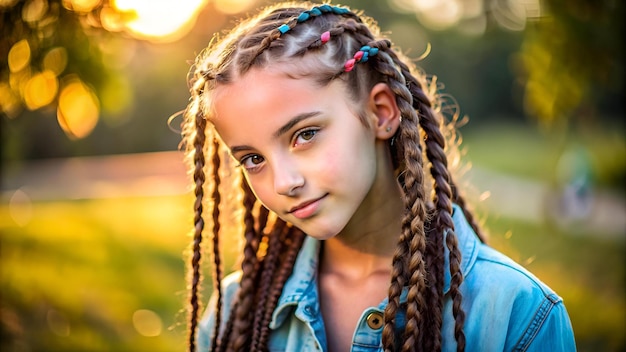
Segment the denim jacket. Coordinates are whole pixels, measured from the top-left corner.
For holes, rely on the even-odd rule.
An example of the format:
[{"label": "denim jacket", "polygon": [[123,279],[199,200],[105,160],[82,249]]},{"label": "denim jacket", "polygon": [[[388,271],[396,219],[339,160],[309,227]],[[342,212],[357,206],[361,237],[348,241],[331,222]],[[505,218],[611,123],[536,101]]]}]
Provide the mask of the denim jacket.
[{"label": "denim jacket", "polygon": [[[461,270],[465,279],[460,288],[463,297],[462,307],[466,315],[464,330],[466,341],[466,351],[551,351],[576,351],[572,327],[565,307],[560,297],[531,273],[504,255],[481,243],[465,219],[459,208],[455,207],[453,218],[462,258]],[[269,351],[326,351],[326,336],[318,298],[317,279],[318,254],[320,247],[320,241],[307,237],[299,254],[291,277],[287,280],[270,323],[271,332],[269,344]],[[387,299],[375,307],[370,307],[363,311],[353,335],[352,352],[381,351],[382,318]],[[454,337],[454,322],[451,296],[447,293],[444,299],[442,337],[442,351],[456,351],[456,341]],[[199,351],[208,351],[214,324],[215,297],[213,297],[199,326],[198,341]],[[222,321],[226,321],[229,314],[230,305],[236,294],[241,273],[234,273],[224,279],[223,288],[224,306]],[[444,277],[444,291],[448,293],[450,285],[450,275],[446,258]],[[397,324],[403,329],[404,317],[398,315]],[[406,300],[406,289],[400,301]]]}]

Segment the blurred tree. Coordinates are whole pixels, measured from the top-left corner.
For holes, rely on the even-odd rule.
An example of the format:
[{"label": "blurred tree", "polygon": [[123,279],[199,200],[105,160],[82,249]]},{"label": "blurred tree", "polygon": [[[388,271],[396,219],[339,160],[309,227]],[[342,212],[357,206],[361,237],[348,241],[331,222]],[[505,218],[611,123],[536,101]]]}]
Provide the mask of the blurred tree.
[{"label": "blurred tree", "polygon": [[[162,142],[163,135],[169,132],[173,140],[179,139],[165,124],[167,117],[179,108],[178,101],[186,101],[175,94],[163,95],[163,91],[173,82],[172,75],[179,78],[181,84],[180,95],[185,95],[184,71],[193,55],[188,43],[175,47],[166,45],[184,37],[192,29],[201,10],[206,7],[207,0],[156,1],[130,0],[0,0],[0,107],[3,160],[16,161],[26,159],[148,151],[171,148],[176,142]],[[223,24],[223,16],[210,13],[199,27],[212,33]],[[162,131],[154,122],[155,117],[162,119]],[[174,107],[171,100],[179,98]]]},{"label": "blurred tree", "polygon": [[109,8],[106,2],[97,1],[37,0],[18,1],[14,0],[0,4],[0,84],[0,105],[3,114],[10,118],[16,118],[23,110],[56,109],[57,121],[70,138],[82,138],[89,134],[96,124],[100,115],[101,103],[99,98],[110,83],[115,81],[116,72],[103,64],[101,44],[112,34],[103,29],[100,22],[100,14]]},{"label": "blurred tree", "polygon": [[623,111],[624,55],[623,32],[624,2],[611,0],[594,1],[580,0],[571,1],[557,0],[544,0],[545,14],[536,20],[529,23],[517,62],[517,73],[524,87],[524,108],[529,115],[537,118],[544,127],[565,127],[575,119],[580,123],[597,119],[600,111],[604,115],[614,114],[613,118],[620,118]]}]

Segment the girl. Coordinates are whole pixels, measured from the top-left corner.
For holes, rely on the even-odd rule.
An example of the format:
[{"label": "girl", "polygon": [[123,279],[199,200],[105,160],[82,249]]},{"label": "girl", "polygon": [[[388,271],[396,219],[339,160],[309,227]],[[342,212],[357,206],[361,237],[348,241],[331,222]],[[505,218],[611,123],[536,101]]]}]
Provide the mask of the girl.
[{"label": "girl", "polygon": [[[561,298],[523,268],[484,244],[482,234],[451,176],[446,151],[454,149],[450,123],[444,123],[436,88],[381,36],[373,20],[342,6],[285,3],[274,5],[236,27],[223,40],[215,41],[198,57],[191,73],[191,101],[185,113],[183,137],[195,184],[195,229],[191,262],[189,351],[449,351],[576,350],[570,322]],[[203,235],[205,190],[209,193],[215,288],[204,318],[198,324],[201,246]],[[240,230],[245,240],[240,270],[222,279],[219,237]],[[241,209],[241,225],[221,224],[232,207]]]}]

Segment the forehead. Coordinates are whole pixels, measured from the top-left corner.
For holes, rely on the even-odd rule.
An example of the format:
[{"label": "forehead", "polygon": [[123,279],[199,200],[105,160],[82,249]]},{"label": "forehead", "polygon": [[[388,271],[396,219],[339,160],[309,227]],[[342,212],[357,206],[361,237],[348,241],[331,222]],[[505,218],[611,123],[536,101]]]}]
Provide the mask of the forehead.
[{"label": "forehead", "polygon": [[343,83],[337,79],[326,86],[322,86],[311,79],[303,78],[293,78],[283,72],[274,70],[253,68],[242,76],[230,83],[216,87],[212,96],[212,104],[211,121],[222,139],[230,146],[234,144],[251,143],[251,138],[260,138],[262,131],[269,132],[278,128],[294,117],[316,111],[328,114],[332,114],[345,109],[351,105]]},{"label": "forehead", "polygon": [[228,84],[218,85],[215,89],[212,96],[212,104],[213,108],[212,121],[218,123],[227,118],[236,116],[246,112],[254,114],[269,113],[277,113],[282,110],[298,109],[298,105],[314,103],[317,93],[325,89],[311,79],[303,78],[294,78],[283,72],[276,70],[255,68],[238,77]]}]

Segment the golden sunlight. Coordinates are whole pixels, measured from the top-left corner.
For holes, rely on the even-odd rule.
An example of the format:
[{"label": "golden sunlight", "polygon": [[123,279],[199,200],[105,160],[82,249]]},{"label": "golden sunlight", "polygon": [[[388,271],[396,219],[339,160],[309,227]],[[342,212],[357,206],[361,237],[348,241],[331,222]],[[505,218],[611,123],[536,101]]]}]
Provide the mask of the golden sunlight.
[{"label": "golden sunlight", "polygon": [[159,0],[155,1],[137,0],[114,0],[111,5],[119,11],[131,14],[125,22],[126,29],[133,35],[141,39],[145,39],[164,42],[177,40],[189,32],[193,26],[197,16],[200,11],[206,4],[208,0],[181,0],[177,1]]}]

